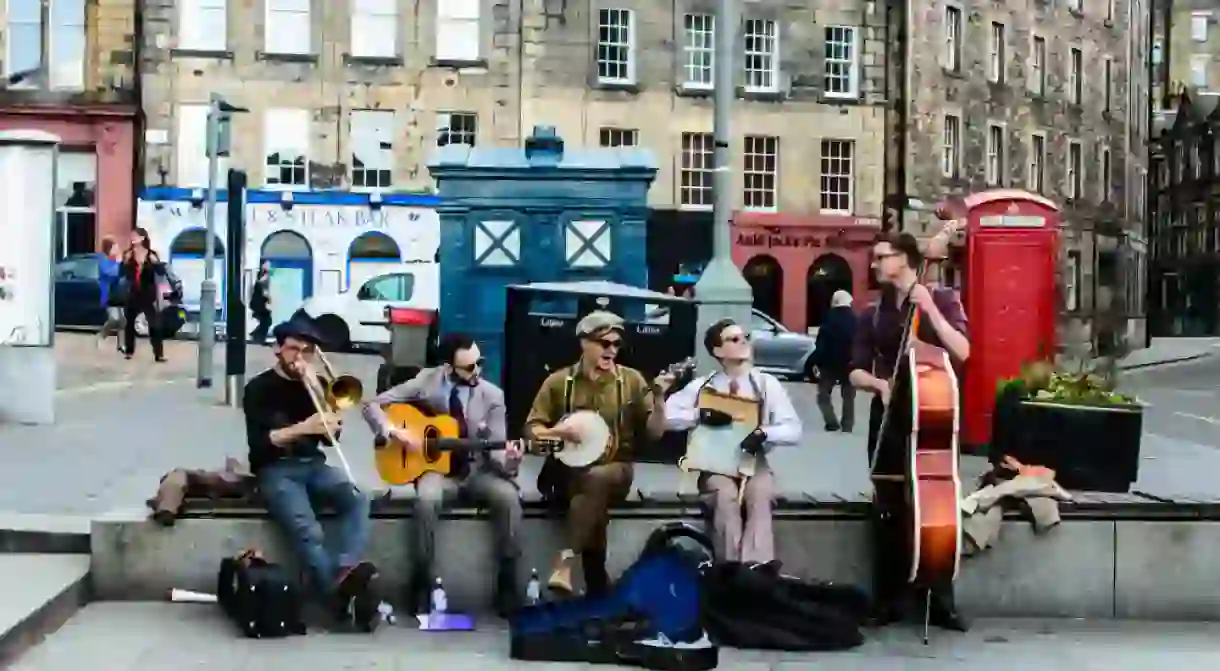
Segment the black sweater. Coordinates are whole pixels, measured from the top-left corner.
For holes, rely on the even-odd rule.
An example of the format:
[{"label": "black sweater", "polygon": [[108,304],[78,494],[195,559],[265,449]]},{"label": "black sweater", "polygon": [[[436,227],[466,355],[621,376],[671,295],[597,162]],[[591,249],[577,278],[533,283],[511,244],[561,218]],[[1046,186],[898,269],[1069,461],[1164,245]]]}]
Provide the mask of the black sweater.
[{"label": "black sweater", "polygon": [[249,451],[249,464],[252,472],[256,472],[263,467],[285,457],[304,458],[326,458],[320,447],[322,436],[303,436],[284,446],[275,446],[269,437],[272,431],[296,424],[307,419],[317,412],[302,381],[284,377],[274,369],[268,369],[251,379],[246,385],[243,402]]}]

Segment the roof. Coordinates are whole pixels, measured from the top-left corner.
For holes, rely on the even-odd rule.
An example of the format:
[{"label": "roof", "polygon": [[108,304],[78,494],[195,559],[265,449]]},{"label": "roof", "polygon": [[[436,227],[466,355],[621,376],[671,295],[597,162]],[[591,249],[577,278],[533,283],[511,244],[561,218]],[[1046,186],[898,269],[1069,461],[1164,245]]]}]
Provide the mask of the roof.
[{"label": "roof", "polygon": [[652,152],[638,147],[594,148],[567,147],[563,139],[556,135],[553,128],[538,126],[525,142],[525,147],[493,147],[452,144],[441,147],[429,158],[428,166],[431,170],[461,168],[499,170],[521,170],[538,169],[609,172],[642,171],[654,174],[657,169],[657,162]]},{"label": "roof", "polygon": [[633,286],[601,280],[591,280],[589,281],[557,282],[544,282],[510,285],[510,289],[549,293],[561,293],[565,294],[646,300],[652,302],[689,302],[689,300],[667,294]]}]

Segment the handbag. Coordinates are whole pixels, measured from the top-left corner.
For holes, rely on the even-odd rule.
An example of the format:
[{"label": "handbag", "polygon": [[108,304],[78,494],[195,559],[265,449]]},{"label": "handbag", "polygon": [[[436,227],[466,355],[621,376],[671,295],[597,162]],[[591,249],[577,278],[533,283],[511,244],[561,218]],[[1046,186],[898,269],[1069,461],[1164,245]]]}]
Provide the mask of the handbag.
[{"label": "handbag", "polygon": [[248,549],[238,555],[222,559],[218,572],[217,600],[223,611],[247,638],[279,638],[307,633],[302,617],[302,600],[299,585],[282,566],[268,561],[256,550]]}]

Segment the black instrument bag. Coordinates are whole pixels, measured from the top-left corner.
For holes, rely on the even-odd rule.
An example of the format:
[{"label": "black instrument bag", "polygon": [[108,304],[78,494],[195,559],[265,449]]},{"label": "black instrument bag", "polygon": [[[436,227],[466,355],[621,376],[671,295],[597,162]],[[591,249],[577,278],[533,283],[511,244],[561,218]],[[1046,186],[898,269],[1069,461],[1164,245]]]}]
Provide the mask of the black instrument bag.
[{"label": "black instrument bag", "polygon": [[257,551],[247,550],[236,556],[222,559],[219,567],[217,594],[219,603],[225,613],[248,638],[277,638],[307,633],[302,618],[302,599],[298,582],[282,566],[265,560]]}]

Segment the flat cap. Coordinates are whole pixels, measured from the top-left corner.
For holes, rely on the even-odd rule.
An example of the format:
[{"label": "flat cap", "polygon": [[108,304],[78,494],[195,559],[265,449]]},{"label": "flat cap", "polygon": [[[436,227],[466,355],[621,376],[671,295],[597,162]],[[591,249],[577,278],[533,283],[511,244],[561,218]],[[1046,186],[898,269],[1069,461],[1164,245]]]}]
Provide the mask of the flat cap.
[{"label": "flat cap", "polygon": [[595,334],[601,331],[609,329],[622,331],[624,323],[622,318],[615,314],[607,311],[595,311],[588,314],[577,323],[576,330],[577,337],[583,337]]}]

